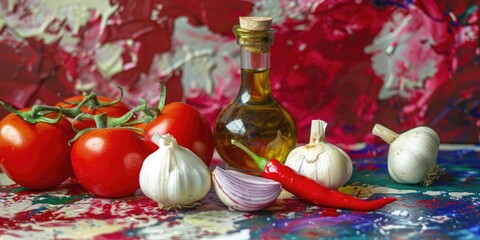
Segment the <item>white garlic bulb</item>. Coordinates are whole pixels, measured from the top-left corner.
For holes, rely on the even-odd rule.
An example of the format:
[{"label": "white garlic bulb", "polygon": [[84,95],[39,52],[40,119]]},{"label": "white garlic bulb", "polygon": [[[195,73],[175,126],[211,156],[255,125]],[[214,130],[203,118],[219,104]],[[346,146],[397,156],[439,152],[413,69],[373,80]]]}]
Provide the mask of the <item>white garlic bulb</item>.
[{"label": "white garlic bulb", "polygon": [[386,143],[390,144],[387,158],[388,164],[388,171],[391,178],[398,183],[407,184],[416,184],[421,183],[427,186],[433,183],[442,174],[444,170],[439,168],[437,164],[437,158],[439,150],[440,140],[438,134],[432,129],[428,127],[422,126],[414,128],[401,134],[398,134],[380,124],[376,124],[372,131],[373,134],[383,139]]},{"label": "white garlic bulb", "polygon": [[342,186],[351,178],[353,165],[351,160],[347,153],[333,144],[326,142],[325,137],[326,122],[322,120],[312,120],[310,139],[310,143],[306,145],[300,146],[292,150],[287,157],[285,164],[300,174],[312,179],[324,186],[332,189],[336,189]]},{"label": "white garlic bulb", "polygon": [[152,140],[159,146],[159,149],[147,157],[142,166],[139,179],[141,189],[146,196],[157,202],[160,208],[165,209],[187,207],[195,205],[195,202],[203,198],[209,192],[211,185],[211,175],[209,169],[201,159],[188,149],[177,144],[176,138],[169,134],[163,135],[155,134]]}]

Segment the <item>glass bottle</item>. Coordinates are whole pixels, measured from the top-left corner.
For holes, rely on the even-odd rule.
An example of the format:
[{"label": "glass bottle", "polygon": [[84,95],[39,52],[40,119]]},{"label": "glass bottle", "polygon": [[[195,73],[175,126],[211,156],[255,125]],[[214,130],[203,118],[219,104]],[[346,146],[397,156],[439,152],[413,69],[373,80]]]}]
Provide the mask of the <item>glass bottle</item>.
[{"label": "glass bottle", "polygon": [[251,174],[258,175],[260,171],[252,159],[237,147],[231,144],[231,139],[236,139],[248,147],[257,154],[269,159],[274,158],[284,163],[288,153],[296,146],[297,135],[295,121],[289,112],[279,103],[275,100],[271,92],[269,71],[270,67],[270,47],[273,41],[273,35],[274,31],[271,27],[271,18],[261,17],[240,17],[240,25],[234,26],[234,32],[238,43],[241,49],[241,82],[238,94],[225,108],[219,115],[215,124],[214,131],[216,148],[220,156],[227,164],[227,168]]}]

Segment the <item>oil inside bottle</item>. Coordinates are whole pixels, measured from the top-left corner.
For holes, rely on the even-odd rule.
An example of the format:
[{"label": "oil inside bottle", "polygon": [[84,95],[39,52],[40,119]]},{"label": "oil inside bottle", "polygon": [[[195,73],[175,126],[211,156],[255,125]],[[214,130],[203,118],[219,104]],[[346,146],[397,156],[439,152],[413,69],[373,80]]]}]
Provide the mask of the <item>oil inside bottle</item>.
[{"label": "oil inside bottle", "polygon": [[294,120],[288,111],[275,100],[271,93],[269,73],[269,69],[256,70],[252,69],[241,69],[241,84],[239,92],[235,99],[225,108],[219,116],[215,128],[215,136],[216,148],[219,154],[226,163],[228,168],[252,174],[259,174],[260,171],[254,161],[246,154],[242,150],[231,144],[232,139],[238,140],[257,154],[268,159],[274,158],[282,162],[284,162],[289,152],[295,147],[296,141],[296,129]]}]

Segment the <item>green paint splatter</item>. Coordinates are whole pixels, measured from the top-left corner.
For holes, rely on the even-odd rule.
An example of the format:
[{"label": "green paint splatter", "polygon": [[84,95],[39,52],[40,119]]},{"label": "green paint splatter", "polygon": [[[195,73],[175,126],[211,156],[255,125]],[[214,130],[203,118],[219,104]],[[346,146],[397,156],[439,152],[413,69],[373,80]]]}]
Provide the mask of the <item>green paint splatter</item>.
[{"label": "green paint splatter", "polygon": [[13,189],[11,192],[15,194],[20,192],[28,190],[27,188],[23,187],[20,187]]},{"label": "green paint splatter", "polygon": [[47,204],[56,205],[72,203],[76,202],[89,196],[84,195],[80,195],[66,196],[54,196],[46,195],[42,195],[34,198],[32,201],[33,204],[45,203]]}]

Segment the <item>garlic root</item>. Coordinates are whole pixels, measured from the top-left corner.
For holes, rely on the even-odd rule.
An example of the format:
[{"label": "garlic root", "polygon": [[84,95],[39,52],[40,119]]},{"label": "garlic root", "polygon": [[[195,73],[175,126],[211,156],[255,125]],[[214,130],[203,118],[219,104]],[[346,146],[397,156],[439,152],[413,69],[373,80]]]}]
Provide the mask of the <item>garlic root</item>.
[{"label": "garlic root", "polygon": [[422,180],[421,185],[425,186],[429,186],[434,182],[439,179],[441,175],[445,174],[445,168],[441,168],[437,165],[435,165],[427,174],[427,176]]}]

